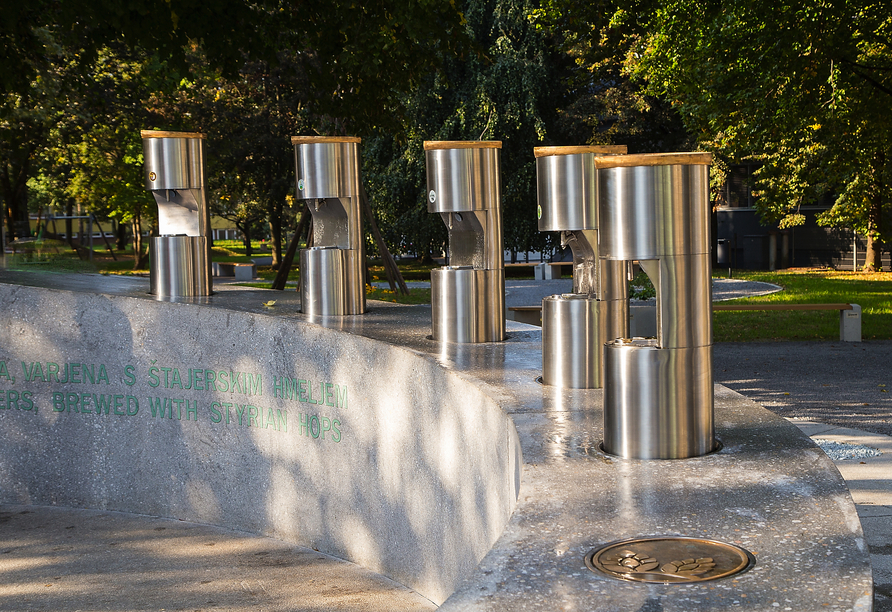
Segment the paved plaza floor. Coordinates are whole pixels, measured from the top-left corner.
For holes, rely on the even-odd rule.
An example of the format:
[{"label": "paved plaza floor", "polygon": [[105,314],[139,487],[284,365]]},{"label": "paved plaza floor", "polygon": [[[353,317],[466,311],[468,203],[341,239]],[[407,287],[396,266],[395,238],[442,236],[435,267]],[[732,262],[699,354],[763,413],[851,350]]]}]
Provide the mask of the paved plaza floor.
[{"label": "paved plaza floor", "polygon": [[717,343],[714,347],[715,382],[725,385],[778,414],[789,418],[814,439],[826,439],[881,450],[880,456],[834,461],[850,488],[870,548],[875,587],[875,612],[892,612],[892,436],[892,341],[867,341],[859,343],[825,342]]},{"label": "paved plaza floor", "polygon": [[356,565],[278,540],[180,521],[112,512],[41,507],[0,505],[0,610],[54,612],[96,611],[281,612],[423,612],[436,609],[435,605],[409,589]]},{"label": "paved plaza floor", "polygon": [[[185,610],[194,611],[433,610],[436,606],[410,590],[355,565],[277,540],[179,521],[90,510],[0,505],[0,610],[45,611],[104,610]],[[715,381],[792,420],[812,438],[880,450],[878,456],[835,460],[853,495],[871,551],[878,612],[892,612],[892,368],[892,341],[858,342],[719,343],[714,346]],[[544,296],[569,291],[569,281],[521,282],[507,281],[506,290],[508,305],[533,305]],[[735,289],[753,292],[761,288],[738,285]]]}]

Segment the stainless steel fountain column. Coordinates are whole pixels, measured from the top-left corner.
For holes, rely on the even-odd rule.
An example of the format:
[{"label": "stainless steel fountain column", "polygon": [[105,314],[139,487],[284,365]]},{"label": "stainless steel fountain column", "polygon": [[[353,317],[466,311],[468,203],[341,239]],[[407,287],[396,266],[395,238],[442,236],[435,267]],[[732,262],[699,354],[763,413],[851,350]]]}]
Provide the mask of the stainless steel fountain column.
[{"label": "stainless steel fountain column", "polygon": [[704,153],[678,153],[598,158],[601,257],[613,260],[638,260],[657,290],[657,335],[656,339],[629,338],[608,342],[605,351],[604,412],[604,447],[607,452],[625,457],[644,459],[676,459],[702,455],[715,450],[713,406],[711,276],[710,272],[708,170],[712,156]]},{"label": "stainless steel fountain column", "polygon": [[595,156],[625,154],[626,146],[575,146],[571,147],[540,147],[533,149],[537,164],[538,226],[540,231],[560,231],[562,246],[570,248],[573,256],[573,292],[545,297],[542,302],[542,380],[544,384],[568,388],[600,388],[602,384],[604,342],[628,336],[629,330],[628,294],[624,261],[600,261],[598,251],[598,176],[595,164]]},{"label": "stainless steel fountain column", "polygon": [[362,230],[359,137],[292,137],[294,149],[297,185],[296,198],[310,200],[309,207],[313,221],[313,246],[300,252],[301,306],[304,313],[314,315],[348,315],[365,313],[366,307],[364,273],[365,254]]},{"label": "stainless steel fountain column", "polygon": [[146,189],[150,190],[158,206],[159,236],[150,239],[150,292],[160,297],[186,297],[210,295],[212,290],[208,236],[210,225],[209,214],[205,197],[203,134],[155,131],[142,131]]},{"label": "stainless steel fountain column", "polygon": [[424,143],[425,148],[429,212],[440,214],[449,231],[448,266],[431,270],[432,335],[435,340],[464,343],[495,342],[505,339],[504,272],[500,205],[500,172],[499,168],[501,141],[429,141]]}]

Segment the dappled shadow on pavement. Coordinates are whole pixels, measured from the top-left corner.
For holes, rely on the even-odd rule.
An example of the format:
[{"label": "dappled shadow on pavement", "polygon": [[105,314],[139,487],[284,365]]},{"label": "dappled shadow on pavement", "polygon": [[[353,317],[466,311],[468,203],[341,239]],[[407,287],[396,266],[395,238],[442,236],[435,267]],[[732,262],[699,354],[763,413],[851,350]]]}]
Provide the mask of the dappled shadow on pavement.
[{"label": "dappled shadow on pavement", "polygon": [[892,341],[873,341],[856,343],[832,342],[777,342],[715,343],[714,348],[715,382],[725,385],[783,417],[797,417],[892,436]]},{"label": "dappled shadow on pavement", "polygon": [[431,611],[437,607],[413,591],[358,566],[280,541],[203,525],[121,513],[28,506],[0,506],[0,610],[49,610],[61,612],[79,610],[196,610],[232,611],[251,610],[303,612],[320,611]]}]

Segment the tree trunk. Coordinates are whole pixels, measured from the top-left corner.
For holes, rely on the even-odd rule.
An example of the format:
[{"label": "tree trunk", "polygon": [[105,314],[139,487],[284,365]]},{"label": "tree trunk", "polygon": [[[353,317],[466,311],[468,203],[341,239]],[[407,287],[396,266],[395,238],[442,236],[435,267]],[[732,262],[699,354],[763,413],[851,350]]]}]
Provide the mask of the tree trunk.
[{"label": "tree trunk", "polygon": [[115,233],[116,231],[116,247],[118,251],[123,251],[126,249],[127,239],[127,226],[123,223],[117,223]]},{"label": "tree trunk", "polygon": [[241,231],[243,235],[243,244],[245,247],[245,252],[246,256],[251,256],[252,254],[250,223],[247,223],[243,225],[236,224]]},{"label": "tree trunk", "polygon": [[311,223],[311,214],[304,200],[300,218],[294,236],[282,261],[277,271],[277,274],[273,282],[272,289],[279,290],[284,290],[286,285],[288,276],[298,249],[301,238]]},{"label": "tree trunk", "polygon": [[272,268],[277,270],[282,262],[282,207],[272,203],[269,207],[269,223],[271,243],[272,264]]},{"label": "tree trunk", "polygon": [[[391,291],[399,291],[404,295],[408,295],[409,291],[407,286],[396,263],[391,254],[379,230],[364,187],[361,187],[360,197],[363,210],[372,230],[373,235],[384,265]],[[366,265],[366,284],[370,284],[369,279],[368,265]]]},{"label": "tree trunk", "polygon": [[4,204],[4,215],[7,225],[9,241],[30,235],[30,225],[27,206],[27,178],[30,164],[26,161],[17,167],[9,162],[4,163],[0,178],[0,188],[2,188],[2,197]]},{"label": "tree trunk", "polygon": [[66,241],[70,247],[74,248],[73,227],[73,222],[71,218],[73,214],[74,201],[73,198],[68,198],[66,206],[66,218],[65,222],[66,232]]},{"label": "tree trunk", "polygon": [[[8,242],[11,242],[14,238],[12,231],[12,220],[10,207],[6,203],[6,199],[4,195],[3,200],[3,218],[0,222],[6,225],[6,237]],[[5,251],[5,243],[3,246]]]},{"label": "tree trunk", "polygon": [[148,265],[149,255],[148,251],[144,252],[143,238],[142,233],[141,216],[137,215],[133,219],[132,224],[133,240],[134,262],[133,270],[145,269]]},{"label": "tree trunk", "polygon": [[867,243],[866,248],[866,257],[863,271],[870,272],[882,270],[883,237],[883,198],[885,155],[881,150],[876,156],[874,160],[873,174],[875,183],[868,213],[868,226],[866,234]]},{"label": "tree trunk", "polygon": [[866,257],[863,271],[868,272],[878,271],[882,269],[882,260],[883,244],[881,231],[882,215],[882,201],[881,197],[878,193],[871,202],[868,217],[868,228],[866,236]]}]

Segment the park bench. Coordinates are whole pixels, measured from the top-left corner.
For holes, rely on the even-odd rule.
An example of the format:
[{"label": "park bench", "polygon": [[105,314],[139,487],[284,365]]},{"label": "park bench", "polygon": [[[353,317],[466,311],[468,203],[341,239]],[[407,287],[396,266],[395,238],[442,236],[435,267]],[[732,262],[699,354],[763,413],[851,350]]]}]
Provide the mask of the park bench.
[{"label": "park bench", "polygon": [[839,311],[840,321],[840,341],[851,342],[861,342],[861,308],[859,304],[838,303],[816,304],[766,303],[758,304],[713,304],[713,311],[800,311],[833,310]]},{"label": "park bench", "polygon": [[542,307],[541,306],[526,306],[508,307],[508,319],[527,324],[541,327],[542,324],[541,319]]},{"label": "park bench", "polygon": [[256,275],[256,265],[252,263],[222,262],[212,262],[213,277],[233,277],[238,281],[249,281],[254,279]]},{"label": "park bench", "polygon": [[504,264],[505,268],[533,268],[535,280],[543,280],[560,279],[563,272],[572,273],[573,262],[517,262],[515,263],[508,263]]},{"label": "park bench", "polygon": [[[849,342],[861,342],[861,307],[857,304],[840,303],[836,304],[798,304],[776,303],[762,303],[760,304],[713,304],[713,311],[801,311],[824,310],[837,310],[840,314],[840,341]],[[524,323],[541,326],[541,305],[539,306],[522,306],[508,307],[508,318]]]}]

